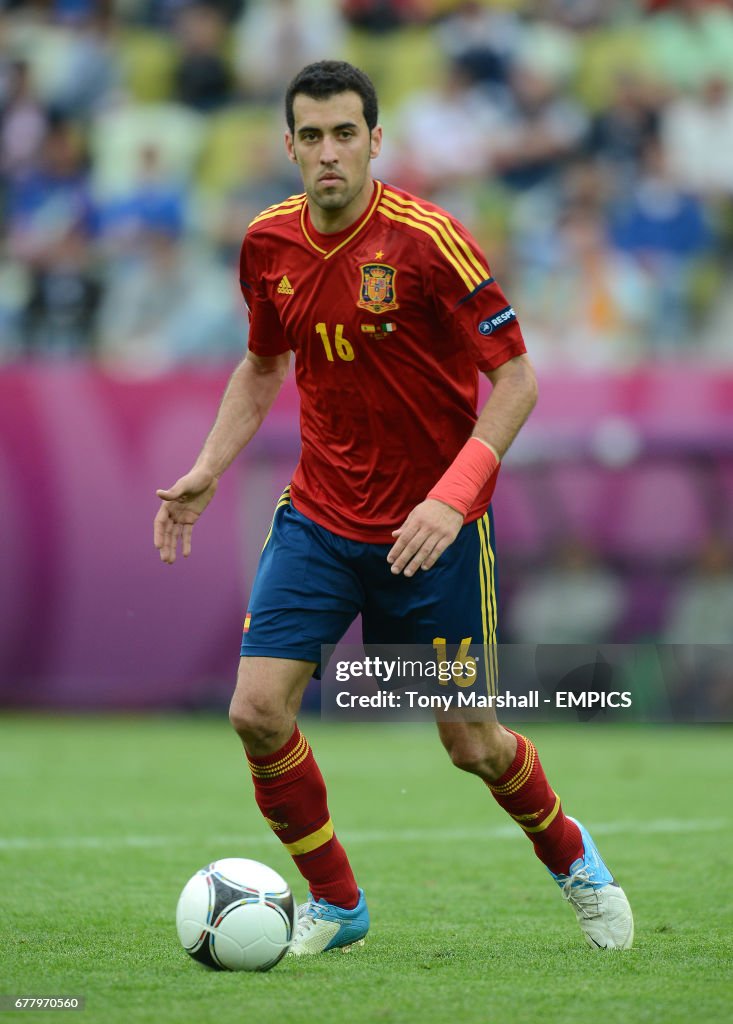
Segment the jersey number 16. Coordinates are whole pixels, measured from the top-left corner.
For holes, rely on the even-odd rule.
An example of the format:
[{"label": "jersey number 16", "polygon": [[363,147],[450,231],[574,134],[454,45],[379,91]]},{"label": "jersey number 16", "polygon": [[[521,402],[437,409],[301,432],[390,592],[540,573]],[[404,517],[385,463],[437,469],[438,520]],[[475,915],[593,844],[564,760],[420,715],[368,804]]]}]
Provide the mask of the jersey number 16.
[{"label": "jersey number 16", "polygon": [[343,336],[344,325],[340,323],[336,325],[334,341],[332,345],[327,326],[323,321],[316,324],[315,329],[322,341],[327,359],[332,362],[335,362],[334,349],[338,358],[344,361],[353,361],[355,356],[354,350],[352,344]]}]

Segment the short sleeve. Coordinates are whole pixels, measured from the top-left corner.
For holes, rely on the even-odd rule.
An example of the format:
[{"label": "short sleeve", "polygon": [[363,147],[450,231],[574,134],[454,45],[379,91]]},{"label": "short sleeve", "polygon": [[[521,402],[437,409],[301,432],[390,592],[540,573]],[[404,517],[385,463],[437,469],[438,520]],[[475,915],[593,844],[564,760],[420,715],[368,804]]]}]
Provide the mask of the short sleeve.
[{"label": "short sleeve", "polygon": [[277,310],[267,296],[262,283],[262,275],[257,266],[257,256],[249,233],[243,241],[240,257],[240,288],[248,310],[250,328],[249,332],[248,347],[254,354],[267,357],[278,355],[290,350],[290,346],[285,338]]},{"label": "short sleeve", "polygon": [[461,224],[446,216],[443,230],[431,246],[431,257],[427,262],[431,290],[440,319],[464,346],[470,357],[481,371],[493,370],[510,359],[525,353],[526,349],[514,308],[509,304],[501,288],[494,278],[477,243]]}]

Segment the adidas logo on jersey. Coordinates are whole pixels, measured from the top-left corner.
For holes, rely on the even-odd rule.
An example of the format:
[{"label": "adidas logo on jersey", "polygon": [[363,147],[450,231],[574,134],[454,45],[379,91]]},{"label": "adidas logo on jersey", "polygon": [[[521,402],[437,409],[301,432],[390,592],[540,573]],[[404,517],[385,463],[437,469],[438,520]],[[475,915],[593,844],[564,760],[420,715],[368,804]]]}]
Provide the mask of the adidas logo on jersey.
[{"label": "adidas logo on jersey", "polygon": [[294,294],[294,290],[288,279],[289,278],[284,274],[278,285],[277,290],[278,294],[286,295],[290,295]]}]

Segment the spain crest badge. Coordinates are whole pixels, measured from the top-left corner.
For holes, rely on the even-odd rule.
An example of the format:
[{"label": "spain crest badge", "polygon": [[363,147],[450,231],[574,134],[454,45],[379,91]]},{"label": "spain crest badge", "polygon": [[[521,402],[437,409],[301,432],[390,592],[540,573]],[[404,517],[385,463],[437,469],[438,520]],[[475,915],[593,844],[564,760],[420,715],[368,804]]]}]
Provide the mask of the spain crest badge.
[{"label": "spain crest badge", "polygon": [[372,313],[378,314],[399,308],[396,298],[395,283],[397,269],[387,264],[377,263],[372,263],[361,266],[361,277],[360,296],[356,306]]}]

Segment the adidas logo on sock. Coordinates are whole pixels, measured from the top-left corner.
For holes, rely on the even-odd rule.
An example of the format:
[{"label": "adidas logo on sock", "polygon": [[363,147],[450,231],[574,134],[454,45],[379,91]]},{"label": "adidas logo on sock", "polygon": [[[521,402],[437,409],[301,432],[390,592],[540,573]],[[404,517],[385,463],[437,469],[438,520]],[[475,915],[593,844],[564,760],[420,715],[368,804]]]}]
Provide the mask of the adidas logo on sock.
[{"label": "adidas logo on sock", "polygon": [[289,278],[284,274],[278,285],[277,290],[278,294],[286,295],[290,295],[294,294],[294,290],[288,279]]}]

